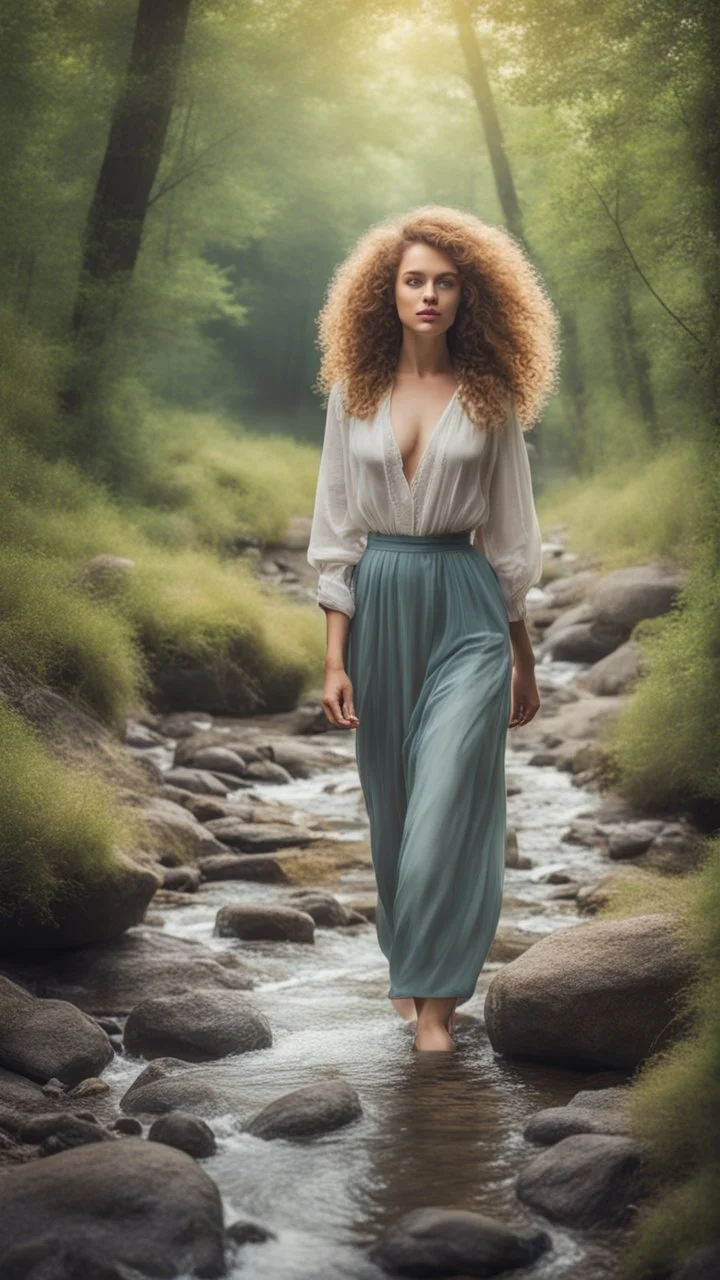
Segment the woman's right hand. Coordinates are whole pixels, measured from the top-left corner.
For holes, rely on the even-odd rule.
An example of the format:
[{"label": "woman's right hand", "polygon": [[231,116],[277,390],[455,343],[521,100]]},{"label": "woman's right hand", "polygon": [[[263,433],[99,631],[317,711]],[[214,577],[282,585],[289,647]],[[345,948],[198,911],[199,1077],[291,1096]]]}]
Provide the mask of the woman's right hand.
[{"label": "woman's right hand", "polygon": [[355,713],[352,684],[344,666],[330,665],[326,664],[323,694],[321,704],[328,719],[337,727],[350,729],[355,728],[359,725],[359,719]]}]

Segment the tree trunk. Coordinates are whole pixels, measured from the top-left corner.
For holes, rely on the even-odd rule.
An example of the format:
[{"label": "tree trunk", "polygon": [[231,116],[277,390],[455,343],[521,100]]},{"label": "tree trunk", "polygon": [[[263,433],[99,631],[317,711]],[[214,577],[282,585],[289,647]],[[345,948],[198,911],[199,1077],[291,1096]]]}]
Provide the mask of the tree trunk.
[{"label": "tree trunk", "polygon": [[636,399],[646,428],[648,439],[652,445],[659,445],[659,426],[653,389],[650,376],[650,361],[641,341],[638,333],[632,306],[632,300],[627,278],[623,274],[615,291],[615,299],[619,323],[624,338],[632,372]]},{"label": "tree trunk", "polygon": [[506,155],[501,127],[485,62],[466,0],[452,0],[460,43],[465,58],[470,82],[481,119],[495,180],[498,197],[508,230],[523,241],[522,217],[511,168]]},{"label": "tree trunk", "polygon": [[[452,0],[453,10],[470,83],[481,119],[495,180],[498,198],[507,228],[522,244],[542,274],[542,267],[538,254],[533,254],[524,232],[522,212],[505,146],[485,61],[467,0]],[[562,314],[563,341],[566,367],[565,388],[563,396],[575,445],[574,452],[578,458],[584,456],[586,436],[585,388],[575,314],[567,311]],[[541,462],[543,457],[542,433],[538,432],[536,446]]]},{"label": "tree trunk", "polygon": [[140,0],[126,78],[112,114],[109,137],[86,225],[80,278],[72,316],[72,328],[80,358],[65,394],[65,407],[74,412],[81,410],[98,369],[99,355],[109,335],[137,261],[152,189],[161,160],[174,101],[179,64],[192,0]]}]

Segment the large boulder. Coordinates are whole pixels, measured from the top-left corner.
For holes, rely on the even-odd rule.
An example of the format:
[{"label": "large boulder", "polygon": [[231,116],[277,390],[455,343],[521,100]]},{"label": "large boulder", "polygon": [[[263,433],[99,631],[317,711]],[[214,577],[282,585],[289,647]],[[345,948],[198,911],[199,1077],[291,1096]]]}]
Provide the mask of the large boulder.
[{"label": "large boulder", "polygon": [[643,659],[638,645],[629,639],[608,655],[592,665],[589,669],[576,677],[575,683],[595,695],[604,696],[614,696],[628,692],[639,680],[644,671]]},{"label": "large boulder", "polygon": [[60,1000],[40,999],[0,975],[0,1066],[43,1084],[54,1078],[71,1087],[88,1077],[98,1075],[115,1055],[106,1032],[72,1004]]},{"label": "large boulder", "polygon": [[[145,840],[148,851],[158,858],[173,860],[176,865],[181,865],[188,861],[193,862],[198,858],[224,852],[224,847],[187,808],[161,796],[154,796],[143,804],[141,812],[147,834]],[[227,788],[221,787],[220,794],[226,794]]]},{"label": "large boulder", "polygon": [[544,937],[494,975],[489,984],[485,1004],[485,1022],[493,1050],[506,1056],[582,1068],[604,1066],[631,1070],[688,1029],[675,1007],[676,997],[692,975],[692,963],[676,938],[671,914],[655,914],[617,920],[604,920],[561,928]]},{"label": "large boulder", "polygon": [[557,660],[596,663],[626,642],[639,621],[665,614],[672,608],[682,586],[682,578],[676,571],[659,564],[649,563],[615,570],[603,575],[583,602],[562,613],[545,632],[541,647],[542,656],[548,655]]},{"label": "large boulder", "polygon": [[41,915],[25,910],[22,915],[0,916],[0,954],[10,956],[54,953],[116,938],[141,921],[149,903],[162,882],[156,871],[138,865],[124,857],[119,857],[110,871],[74,888],[72,893],[52,903],[53,919],[50,923]]},{"label": "large boulder", "polygon": [[88,1013],[125,1015],[145,998],[177,994],[200,987],[234,991],[249,990],[255,983],[235,954],[213,951],[200,943],[171,936],[150,928],[134,930],[111,942],[64,953],[55,957],[52,966],[42,963],[0,964],[8,974],[32,989],[36,995],[67,999]]},{"label": "large boulder", "polygon": [[550,1236],[544,1231],[519,1232],[494,1219],[471,1211],[445,1208],[424,1207],[406,1212],[388,1227],[368,1251],[369,1259],[390,1275],[425,1277],[467,1276],[489,1277],[511,1269],[528,1267],[551,1246]]},{"label": "large boulder", "polygon": [[41,1270],[71,1247],[85,1263],[70,1274],[93,1276],[98,1263],[115,1263],[152,1277],[172,1277],[187,1273],[210,1278],[225,1275],[222,1202],[215,1184],[190,1156],[167,1145],[131,1137],[78,1147],[0,1174],[0,1274],[21,1276],[35,1272],[21,1267],[24,1250],[40,1274],[65,1275],[63,1271]]},{"label": "large boulder", "polygon": [[583,1228],[621,1226],[631,1218],[637,1199],[646,1194],[649,1185],[641,1146],[629,1137],[585,1133],[566,1137],[536,1156],[523,1168],[516,1181],[516,1190],[519,1198],[551,1220]]},{"label": "large boulder", "polygon": [[124,1027],[124,1046],[128,1053],[150,1059],[168,1057],[194,1062],[212,1061],[226,1056],[271,1047],[273,1034],[267,1019],[245,996],[238,992],[197,989],[180,995],[163,996],[143,1001],[132,1010]]}]

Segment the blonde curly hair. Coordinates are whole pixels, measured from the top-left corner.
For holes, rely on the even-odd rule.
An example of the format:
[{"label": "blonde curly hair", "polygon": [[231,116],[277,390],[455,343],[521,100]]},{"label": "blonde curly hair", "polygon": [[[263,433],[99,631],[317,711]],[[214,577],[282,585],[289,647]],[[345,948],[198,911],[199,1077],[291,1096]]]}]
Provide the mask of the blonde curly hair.
[{"label": "blonde curly hair", "polygon": [[335,382],[341,382],[345,412],[361,420],[372,418],[394,381],[404,332],[395,305],[395,280],[404,251],[412,243],[423,242],[450,256],[461,276],[461,297],[455,321],[447,332],[447,344],[458,380],[458,401],[476,426],[491,430],[503,427],[509,393],[513,398],[516,413],[523,430],[531,428],[557,384],[559,359],[559,316],[536,269],[518,243],[502,228],[486,224],[469,212],[428,204],[371,227],[335,271],[317,322],[321,362],[315,390],[327,395]]}]

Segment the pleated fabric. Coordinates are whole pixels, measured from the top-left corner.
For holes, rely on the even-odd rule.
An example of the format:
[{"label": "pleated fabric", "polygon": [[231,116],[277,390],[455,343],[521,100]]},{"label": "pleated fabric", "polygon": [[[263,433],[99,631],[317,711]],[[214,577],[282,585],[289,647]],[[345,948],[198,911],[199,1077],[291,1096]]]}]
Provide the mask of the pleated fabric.
[{"label": "pleated fabric", "polygon": [[454,997],[462,1003],[471,997],[496,932],[502,905],[506,831],[505,751],[511,703],[512,652],[506,606],[495,569],[473,543],[469,531],[426,535],[371,533],[352,575],[356,607],[348,629],[347,662],[359,724],[355,732],[356,761],[369,820],[372,859],[377,886],[376,936],[390,970],[389,997]]}]

